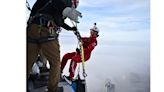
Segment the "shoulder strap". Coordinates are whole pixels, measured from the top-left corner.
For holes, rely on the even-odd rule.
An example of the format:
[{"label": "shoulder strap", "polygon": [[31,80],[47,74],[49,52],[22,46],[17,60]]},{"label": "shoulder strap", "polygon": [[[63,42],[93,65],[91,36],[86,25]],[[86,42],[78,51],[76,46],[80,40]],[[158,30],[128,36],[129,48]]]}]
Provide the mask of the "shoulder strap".
[{"label": "shoulder strap", "polygon": [[46,4],[37,11],[38,12],[44,9],[50,4],[52,3],[52,0],[49,0]]}]

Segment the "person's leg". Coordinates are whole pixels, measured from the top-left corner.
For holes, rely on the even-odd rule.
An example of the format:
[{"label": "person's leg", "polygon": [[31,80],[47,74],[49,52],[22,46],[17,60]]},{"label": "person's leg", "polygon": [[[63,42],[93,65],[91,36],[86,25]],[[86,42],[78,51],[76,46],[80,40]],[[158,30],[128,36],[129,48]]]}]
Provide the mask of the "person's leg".
[{"label": "person's leg", "polygon": [[40,54],[39,52],[40,56],[40,58],[43,65],[42,68],[43,73],[44,72],[48,71],[47,64],[47,57],[46,59],[45,54],[44,56],[42,50],[40,50]]},{"label": "person's leg", "polygon": [[75,72],[77,64],[77,63],[81,62],[81,57],[78,53],[77,55],[73,56],[70,64],[69,70],[70,74],[70,78],[73,79]]},{"label": "person's leg", "polygon": [[49,78],[48,83],[48,92],[56,92],[58,85],[58,83],[60,75],[60,49],[58,40],[53,40],[55,41],[52,41],[41,44],[42,50],[44,55],[45,55],[48,60],[50,64]]},{"label": "person's leg", "polygon": [[[39,51],[39,45],[36,43],[32,43],[28,41],[27,42],[27,77],[29,78],[30,73],[32,69],[33,64],[37,59],[37,58]],[[28,38],[29,37],[38,37],[39,33],[38,35],[38,25],[34,24],[30,24],[32,25],[28,25],[27,30],[27,40]]]},{"label": "person's leg", "polygon": [[[74,56],[73,56],[71,61],[69,70],[70,74],[70,78],[73,79],[75,72],[77,64],[78,63],[82,62],[81,59],[81,55],[77,54]],[[89,58],[89,56],[87,56],[86,53],[84,57],[84,58],[86,62]]]},{"label": "person's leg", "polygon": [[75,72],[77,64],[75,61],[71,60],[70,67],[69,66],[70,78],[71,82],[72,81],[74,77]]},{"label": "person's leg", "polygon": [[36,44],[31,43],[27,43],[27,68],[28,66],[27,73],[27,77],[29,78],[30,73],[32,69],[32,67],[34,63],[37,59],[38,52],[39,50],[38,49],[38,45]]},{"label": "person's leg", "polygon": [[71,53],[66,53],[63,57],[61,63],[61,73],[62,73],[65,66],[68,60],[72,58],[76,53],[77,52],[73,52]]}]

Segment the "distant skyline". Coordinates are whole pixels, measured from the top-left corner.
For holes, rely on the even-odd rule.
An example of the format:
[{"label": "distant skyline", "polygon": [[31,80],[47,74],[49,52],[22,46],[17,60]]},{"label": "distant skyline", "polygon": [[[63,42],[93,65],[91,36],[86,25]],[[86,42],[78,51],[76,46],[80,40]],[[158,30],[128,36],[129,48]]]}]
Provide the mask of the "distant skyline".
[{"label": "distant skyline", "polygon": [[[87,81],[88,91],[91,92],[105,92],[105,80],[109,78],[116,86],[116,92],[120,92],[121,89],[124,92],[149,92],[150,68],[150,1],[148,0],[101,0],[97,1],[93,0],[80,0],[79,5],[77,9],[82,13],[83,17],[79,19],[80,23],[78,24],[78,28],[82,36],[89,36],[89,30],[93,25],[95,21],[100,30],[100,36],[98,39],[98,44],[92,54],[90,60],[86,62]],[[59,37],[61,49],[61,59],[64,53],[74,51],[77,46],[77,40],[75,35],[71,32],[66,31],[63,29]],[[132,81],[136,78],[140,82],[135,85]],[[35,0],[29,0],[31,8]],[[67,23],[72,26],[71,22],[67,19]],[[68,70],[65,70],[66,75]],[[137,78],[132,75],[138,76]]]}]

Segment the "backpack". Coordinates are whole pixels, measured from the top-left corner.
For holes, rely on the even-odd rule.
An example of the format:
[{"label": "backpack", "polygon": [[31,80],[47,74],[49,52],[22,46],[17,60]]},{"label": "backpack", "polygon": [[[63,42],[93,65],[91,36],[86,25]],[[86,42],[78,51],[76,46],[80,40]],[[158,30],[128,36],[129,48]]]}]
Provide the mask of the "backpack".
[{"label": "backpack", "polygon": [[[61,7],[62,6],[67,7],[71,7],[72,5],[72,0],[37,0],[33,6],[32,8],[31,15],[33,15],[42,10],[46,9],[50,7],[55,7],[56,9],[60,9]],[[63,4],[64,5],[59,5],[59,4]]]}]

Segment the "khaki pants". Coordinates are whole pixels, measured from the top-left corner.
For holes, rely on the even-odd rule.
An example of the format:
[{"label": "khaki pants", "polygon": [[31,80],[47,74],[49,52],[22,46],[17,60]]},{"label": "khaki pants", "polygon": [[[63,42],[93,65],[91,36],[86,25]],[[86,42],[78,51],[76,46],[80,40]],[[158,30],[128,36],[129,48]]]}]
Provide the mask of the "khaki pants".
[{"label": "khaki pants", "polygon": [[41,50],[39,54],[40,54],[40,58],[42,63],[43,63],[43,67],[46,68],[47,68],[46,64],[47,66],[47,58],[43,55],[42,50]]},{"label": "khaki pants", "polygon": [[[28,68],[27,72],[28,76],[27,74],[28,78],[30,73],[31,72],[33,63],[36,61],[38,55],[40,50],[42,50],[42,52],[45,56],[49,62],[50,64],[49,78],[48,83],[48,88],[49,92],[56,92],[58,83],[60,76],[60,48],[58,40],[53,40],[51,41],[50,41],[42,43],[33,43],[27,42],[27,68]],[[44,27],[40,27],[39,25],[35,24],[30,24],[27,29],[27,36],[33,38],[37,39],[38,38],[44,36],[46,36],[48,33],[48,28]]]}]

